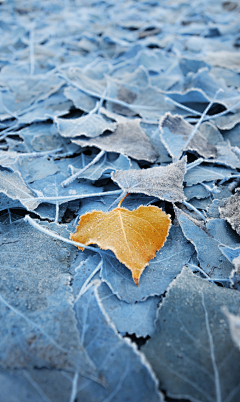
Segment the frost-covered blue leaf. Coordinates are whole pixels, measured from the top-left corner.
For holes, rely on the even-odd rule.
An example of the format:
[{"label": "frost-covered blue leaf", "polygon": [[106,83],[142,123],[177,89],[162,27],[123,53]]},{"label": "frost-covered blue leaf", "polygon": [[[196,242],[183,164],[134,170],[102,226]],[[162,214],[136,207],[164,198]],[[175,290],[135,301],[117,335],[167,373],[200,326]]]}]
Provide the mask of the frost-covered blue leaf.
[{"label": "frost-covered blue leaf", "polygon": [[[42,202],[47,202],[55,204],[57,203],[61,204],[65,202],[82,198],[91,194],[97,193],[98,194],[102,192],[102,188],[94,186],[88,181],[82,181],[81,183],[75,182],[71,183],[71,185],[66,188],[62,187],[61,183],[67,178],[67,175],[60,172],[53,175],[49,175],[43,179],[34,181],[31,185],[32,190],[37,193],[37,199]],[[31,201],[26,201],[27,203]]]},{"label": "frost-covered blue leaf", "polygon": [[205,158],[216,157],[217,153],[215,147],[207,142],[207,141],[198,130],[192,138],[192,133],[195,127],[185,121],[181,116],[177,115],[171,115],[171,113],[167,113],[163,118],[160,123],[160,128],[161,132],[160,136],[163,143],[167,149],[169,153],[175,160],[179,159],[184,151],[188,150],[197,151],[198,154],[205,157]]},{"label": "frost-covered blue leaf", "polygon": [[[134,334],[139,337],[145,337],[152,334],[154,331],[154,323],[156,316],[156,311],[160,298],[158,297],[149,297],[145,302],[126,303],[125,301],[121,301],[116,295],[114,295],[106,283],[102,282],[98,289],[99,297],[104,308],[110,319],[114,324],[119,332],[124,335],[127,333],[130,334]],[[99,274],[103,263],[102,258],[98,255],[89,255],[89,250],[86,254],[86,259],[81,255],[74,263],[71,269],[74,275],[74,279],[72,284],[74,297],[76,301],[83,294],[89,283],[94,280],[100,278]],[[75,268],[73,272],[73,267]]]},{"label": "frost-covered blue leaf", "polygon": [[219,208],[220,216],[228,221],[234,230],[240,235],[240,192],[236,192],[236,193],[224,201]]},{"label": "frost-covered blue leaf", "polygon": [[79,109],[84,111],[84,112],[88,113],[95,108],[98,98],[95,98],[83,92],[77,88],[75,87],[69,86],[64,89],[64,95],[73,102],[74,106]]},{"label": "frost-covered blue leaf", "polygon": [[184,177],[184,180],[187,186],[191,186],[198,183],[207,182],[226,179],[227,178],[231,178],[231,176],[235,175],[239,175],[238,170],[228,169],[224,167],[216,166],[200,165],[202,166],[198,166],[191,168],[193,169],[188,170]]},{"label": "frost-covered blue leaf", "polygon": [[126,333],[130,334],[134,334],[138,337],[143,337],[150,336],[154,333],[155,327],[154,322],[156,318],[156,313],[160,297],[150,297],[146,300],[142,302],[128,303],[124,301],[119,300],[119,298],[113,294],[109,287],[103,282],[98,289],[99,297],[104,308],[110,319],[114,324],[119,332],[125,335]]},{"label": "frost-covered blue leaf", "polygon": [[[72,309],[72,298],[69,285],[70,277],[68,271],[72,257],[69,247],[57,242],[38,232],[22,220],[11,225],[1,227],[2,266],[0,303],[1,311],[1,328],[7,330],[2,332],[0,349],[1,357],[1,366],[11,368],[43,367],[67,369],[71,371],[78,369],[83,373],[95,376],[96,370],[93,363],[82,346],[74,313]],[[53,228],[61,233],[65,230],[56,226]],[[9,259],[4,258],[9,254]]]},{"label": "frost-covered blue leaf", "polygon": [[227,400],[234,402],[238,402],[239,380],[239,351],[233,343],[226,318],[222,311],[222,307],[226,306],[232,313],[239,314],[240,295],[233,290],[221,288],[195,276],[189,269],[184,267],[181,273],[169,287],[165,298],[159,309],[155,333],[142,350],[151,364],[160,382],[160,387],[164,388],[168,396],[172,398],[181,398],[204,402]]},{"label": "frost-covered blue leaf", "polygon": [[[116,402],[125,400],[129,400],[139,402],[148,400],[161,402],[163,400],[157,388],[157,383],[147,362],[133,344],[120,337],[115,328],[111,323],[101,303],[98,291],[94,286],[90,286],[87,290],[75,304],[76,313],[82,342],[90,358],[92,358],[97,368],[105,379],[108,385],[107,389],[95,382],[86,381],[85,386],[80,388],[76,395],[83,400],[98,401],[114,396]],[[110,369],[114,366],[114,370]]]},{"label": "frost-covered blue leaf", "polygon": [[103,133],[103,132],[108,130],[113,132],[116,128],[116,123],[106,121],[101,115],[92,113],[87,114],[89,115],[84,116],[74,119],[70,119],[56,118],[55,120],[59,133],[64,137],[68,137],[72,138],[83,135],[89,137],[96,137]]},{"label": "frost-covered blue leaf", "polygon": [[[198,225],[189,218],[184,213],[178,212],[178,220],[185,236],[195,246],[199,262],[202,269],[213,278],[220,278],[227,279],[231,272],[232,266],[219,250],[218,245],[222,243],[226,245],[233,245],[240,242],[240,237],[235,234],[223,219],[213,219],[208,222],[205,227]],[[210,254],[212,258],[209,258]]]},{"label": "frost-covered blue leaf", "polygon": [[21,177],[18,173],[11,172],[7,170],[0,170],[0,192],[3,193],[13,200],[17,200],[21,202],[21,204],[27,208],[28,210],[32,210],[36,209],[39,204],[39,202],[36,198],[35,194],[25,183]]},{"label": "frost-covered blue leaf", "polygon": [[[136,162],[131,160],[127,157],[123,155],[115,153],[105,153],[97,162],[92,165],[90,165],[93,160],[96,156],[96,154],[89,156],[82,153],[80,155],[74,158],[70,159],[66,159],[56,163],[57,166],[61,167],[61,171],[64,167],[66,172],[69,172],[70,176],[79,173],[78,178],[85,178],[91,180],[97,180],[106,173],[109,177],[111,172],[119,169],[124,170],[128,170],[132,168],[137,168],[138,166]],[[89,165],[89,167],[86,166]],[[86,170],[83,169],[86,168]]]}]

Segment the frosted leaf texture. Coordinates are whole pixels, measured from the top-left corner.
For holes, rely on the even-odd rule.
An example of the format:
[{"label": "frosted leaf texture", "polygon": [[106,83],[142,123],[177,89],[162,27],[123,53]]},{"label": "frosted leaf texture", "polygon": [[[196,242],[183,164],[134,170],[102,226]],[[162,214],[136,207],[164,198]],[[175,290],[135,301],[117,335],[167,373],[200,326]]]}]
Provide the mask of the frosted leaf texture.
[{"label": "frosted leaf texture", "polygon": [[[225,224],[224,220],[219,219],[211,220],[207,223],[206,227],[201,228],[185,215],[181,214],[178,218],[180,224],[184,234],[189,241],[194,245],[197,252],[197,257],[201,267],[211,278],[228,278],[232,270],[232,266],[224,256],[223,256],[218,247],[219,243],[230,245],[236,244],[236,242],[240,243],[240,237],[235,236],[234,232],[229,230],[230,228]],[[211,255],[211,259],[208,258],[209,252]]]},{"label": "frosted leaf texture", "polygon": [[161,121],[160,124],[161,133],[160,136],[163,143],[172,157],[175,159],[179,159],[181,156],[184,150],[190,150],[197,151],[197,153],[205,158],[216,157],[217,153],[216,149],[213,145],[209,144],[198,130],[191,140],[190,138],[193,130],[194,130],[194,126],[186,122],[181,116],[175,115],[174,116],[169,113],[167,113]]},{"label": "frosted leaf texture", "polygon": [[94,146],[106,151],[111,152],[117,152],[131,157],[137,160],[145,160],[150,162],[154,162],[157,158],[158,155],[156,150],[151,144],[148,138],[144,132],[141,128],[138,120],[134,120],[128,122],[118,123],[115,131],[111,134],[107,134],[103,136],[99,136],[92,139],[76,139],[72,141],[81,146]]},{"label": "frosted leaf texture", "polygon": [[206,402],[229,399],[234,402],[238,401],[240,353],[232,341],[227,320],[221,309],[225,305],[233,314],[239,314],[240,295],[233,292],[229,289],[219,288],[215,285],[196,277],[189,269],[184,267],[181,273],[169,287],[166,297],[160,306],[156,323],[156,330],[153,336],[142,349],[153,368],[159,380],[161,386],[170,398],[183,398],[192,401]]},{"label": "frosted leaf texture", "polygon": [[220,216],[228,221],[234,230],[240,235],[240,194],[238,191],[237,193],[225,200],[219,208]]},{"label": "frosted leaf texture", "polygon": [[163,200],[174,202],[180,202],[186,199],[183,190],[183,181],[186,170],[186,158],[182,160],[164,167],[157,167],[149,169],[145,169],[140,171],[133,170],[126,173],[121,171],[112,172],[111,178],[125,191],[131,193],[143,193],[149,195],[155,196]]},{"label": "frosted leaf texture", "polygon": [[[79,369],[82,373],[96,375],[96,371],[93,363],[82,346],[74,313],[72,309],[72,298],[69,284],[70,278],[68,271],[72,257],[69,251],[69,247],[57,242],[43,234],[37,232],[25,222],[20,221],[10,225],[1,226],[1,246],[2,252],[1,273],[1,287],[0,304],[2,321],[0,350],[1,356],[1,368],[24,368],[43,367],[75,370]],[[53,227],[53,229],[63,232],[62,228]],[[5,259],[5,255],[9,255],[10,259]],[[31,249],[31,255],[27,252]]]},{"label": "frosted leaf texture", "polygon": [[238,174],[238,170],[228,169],[224,167],[216,166],[210,166],[200,165],[202,166],[198,166],[194,167],[188,171],[187,172],[184,178],[184,182],[185,181],[187,186],[189,186],[200,183],[205,182],[215,181],[218,180],[222,180],[233,175]]},{"label": "frosted leaf texture", "polygon": [[[136,402],[172,400],[199,402],[238,402],[240,390],[239,371],[236,361],[239,351],[231,334],[230,319],[235,326],[240,314],[234,304],[239,303],[240,279],[239,185],[240,177],[240,65],[239,6],[237,1],[196,0],[146,1],[76,0],[72,1],[0,0],[0,270],[0,402]],[[167,241],[142,273],[138,289],[133,281],[130,270],[109,250],[103,250],[95,243],[80,252],[70,239],[82,215],[94,212],[111,213],[128,191],[123,207],[129,212],[142,207],[160,208],[170,217],[172,224]],[[164,382],[159,376],[159,385],[154,373],[155,366],[148,363],[141,352],[160,332],[155,322],[159,304],[167,305],[184,264],[192,270],[181,283],[182,293],[162,324],[172,328],[171,336],[166,335],[158,351],[152,350],[155,359],[164,355]],[[109,236],[118,235],[111,220],[106,226]],[[232,295],[232,303],[220,302],[225,291]],[[194,281],[200,283],[204,293],[204,305]],[[204,288],[216,290],[208,296]],[[141,252],[147,243],[140,241]],[[171,368],[173,376],[165,381]],[[155,233],[151,242],[159,242]],[[132,224],[127,217],[126,226]],[[143,238],[139,224],[137,230]]]},{"label": "frosted leaf texture", "polygon": [[21,204],[27,208],[27,210],[32,210],[36,209],[39,204],[39,202],[33,198],[35,198],[35,194],[29,189],[23,180],[18,173],[10,172],[6,170],[0,170],[0,192],[3,193],[13,200],[17,200],[21,202]]},{"label": "frosted leaf texture", "polygon": [[60,134],[64,137],[73,138],[79,136],[84,135],[88,137],[96,137],[103,133],[105,130],[114,131],[116,128],[116,124],[107,122],[101,115],[91,113],[86,116],[81,117],[76,119],[68,119],[56,118],[55,121]]},{"label": "frosted leaf texture", "polygon": [[[156,381],[147,362],[137,350],[135,346],[120,337],[115,328],[111,323],[102,305],[99,297],[98,290],[91,286],[75,305],[79,328],[82,335],[81,339],[89,357],[93,359],[96,366],[102,375],[109,387],[104,387],[99,384],[85,380],[84,387],[80,388],[79,396],[82,400],[99,401],[116,394],[114,399],[116,402],[126,400],[141,402],[148,400],[159,402],[164,401],[158,391]],[[104,342],[106,338],[109,342]],[[114,366],[114,370],[110,369]]]}]

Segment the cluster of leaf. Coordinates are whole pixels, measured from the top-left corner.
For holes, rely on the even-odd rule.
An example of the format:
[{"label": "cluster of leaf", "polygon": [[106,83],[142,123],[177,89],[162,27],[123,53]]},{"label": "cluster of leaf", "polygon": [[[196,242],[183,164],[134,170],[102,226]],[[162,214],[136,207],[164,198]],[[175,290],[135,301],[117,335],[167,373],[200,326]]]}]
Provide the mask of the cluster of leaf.
[{"label": "cluster of leaf", "polygon": [[[1,247],[0,312],[0,401],[35,402],[138,402],[180,399],[196,402],[239,402],[240,384],[240,114],[240,46],[239,5],[236,1],[195,0],[188,2],[179,0],[147,1],[121,0],[117,1],[55,0],[1,0],[0,5],[0,243]],[[110,212],[128,192],[123,206],[130,211],[152,204],[171,215],[172,223],[166,242],[142,274],[139,288],[133,283],[129,269],[110,251],[87,245],[80,253],[69,235],[75,231],[80,216],[93,211]],[[109,236],[115,228],[108,225]]]}]

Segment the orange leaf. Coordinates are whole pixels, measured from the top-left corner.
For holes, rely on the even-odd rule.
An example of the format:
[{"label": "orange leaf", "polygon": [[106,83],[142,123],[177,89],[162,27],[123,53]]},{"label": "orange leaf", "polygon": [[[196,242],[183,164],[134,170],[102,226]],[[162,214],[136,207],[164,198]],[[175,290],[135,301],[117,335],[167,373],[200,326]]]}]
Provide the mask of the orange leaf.
[{"label": "orange leaf", "polygon": [[[122,263],[131,270],[133,279],[137,286],[138,286],[140,276],[150,260],[155,257],[156,253],[164,244],[168,234],[171,225],[171,221],[168,215],[159,208],[155,206],[139,206],[136,210],[130,211],[124,208],[120,207],[122,200],[121,200],[118,207],[109,212],[95,211],[86,214],[81,217],[75,234],[71,234],[71,239],[85,245],[96,244],[102,249],[110,249],[118,259]],[[79,249],[84,250],[80,246]]]}]

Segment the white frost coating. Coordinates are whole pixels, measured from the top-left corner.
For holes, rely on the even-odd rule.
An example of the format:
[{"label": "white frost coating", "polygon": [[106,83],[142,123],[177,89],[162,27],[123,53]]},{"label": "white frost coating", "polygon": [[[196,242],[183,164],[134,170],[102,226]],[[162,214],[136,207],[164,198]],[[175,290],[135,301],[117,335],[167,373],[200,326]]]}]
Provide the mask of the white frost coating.
[{"label": "white frost coating", "polygon": [[74,375],[74,377],[72,381],[72,389],[71,393],[70,400],[69,402],[74,402],[76,399],[77,394],[78,390],[77,387],[79,375],[78,371],[76,371]]},{"label": "white frost coating", "polygon": [[230,331],[232,338],[236,346],[240,349],[240,317],[239,315],[235,315],[229,312],[228,308],[225,305],[223,308],[222,306],[222,311],[227,318],[229,323]]},{"label": "white frost coating", "polygon": [[11,310],[16,314],[20,316],[26,320],[30,325],[37,329],[57,348],[63,352],[68,353],[69,351],[64,348],[63,348],[57,343],[56,343],[54,339],[38,325],[31,320],[23,314],[23,313],[19,311],[14,307],[10,304],[0,295],[0,301]]},{"label": "white frost coating", "polygon": [[195,126],[185,145],[185,147],[187,147],[194,136],[197,132],[198,129],[207,113],[213,104],[217,97],[219,93],[223,92],[223,90],[221,87],[215,94],[215,95],[207,107],[202,114],[202,115],[198,122]]},{"label": "white frost coating", "polygon": [[45,234],[52,237],[65,242],[66,243],[92,250],[93,251],[100,253],[102,252],[99,249],[84,245],[78,242],[73,241],[65,238],[55,233],[54,232],[44,228],[35,221],[28,215],[27,214],[24,218],[24,220],[32,226],[40,231]]},{"label": "white frost coating", "polygon": [[55,202],[59,201],[60,202],[65,202],[78,199],[93,197],[109,195],[119,194],[123,191],[121,190],[116,190],[112,191],[98,193],[84,194],[80,194],[65,196],[55,196],[49,197],[41,196],[41,195],[37,197],[32,197],[28,199],[22,198],[22,202],[23,201],[26,203],[35,201],[49,202],[49,203],[53,202],[55,205]]},{"label": "white frost coating", "polygon": [[[100,286],[101,282],[97,279],[94,284],[94,281],[91,283],[96,286],[94,290],[96,299],[101,310],[101,311],[105,318],[108,324],[113,330],[115,334],[118,338],[120,340],[127,343],[132,349],[136,355],[140,358],[141,363],[147,368],[151,376],[152,377],[156,387],[157,391],[159,386],[159,384],[158,380],[150,364],[144,354],[138,350],[136,344],[132,342],[129,338],[122,338],[118,332],[115,326],[109,317],[105,310],[98,293],[98,287]],[[158,391],[159,394],[159,402],[163,402],[163,397],[162,392]],[[110,400],[108,401],[103,401],[106,402],[110,402]]]},{"label": "white frost coating", "polygon": [[143,193],[150,196],[155,196],[162,200],[173,202],[183,202],[186,198],[183,191],[183,182],[186,171],[186,163],[187,159],[185,156],[183,159],[175,163],[170,164],[167,166],[162,166],[139,170],[134,169],[127,171],[116,171],[111,174],[111,178],[125,191],[131,193]]},{"label": "white frost coating", "polygon": [[65,180],[61,183],[62,187],[65,187],[72,183],[75,179],[76,179],[84,172],[90,167],[96,163],[100,160],[103,155],[104,157],[105,151],[100,151],[94,159],[87,165],[82,169],[81,169],[67,179]]},{"label": "white frost coating", "polygon": [[103,263],[103,262],[102,258],[101,260],[95,269],[89,276],[84,283],[77,297],[76,298],[74,303],[76,303],[79,299],[86,291],[89,287],[90,286],[88,286],[91,280],[95,275],[102,267]]}]

